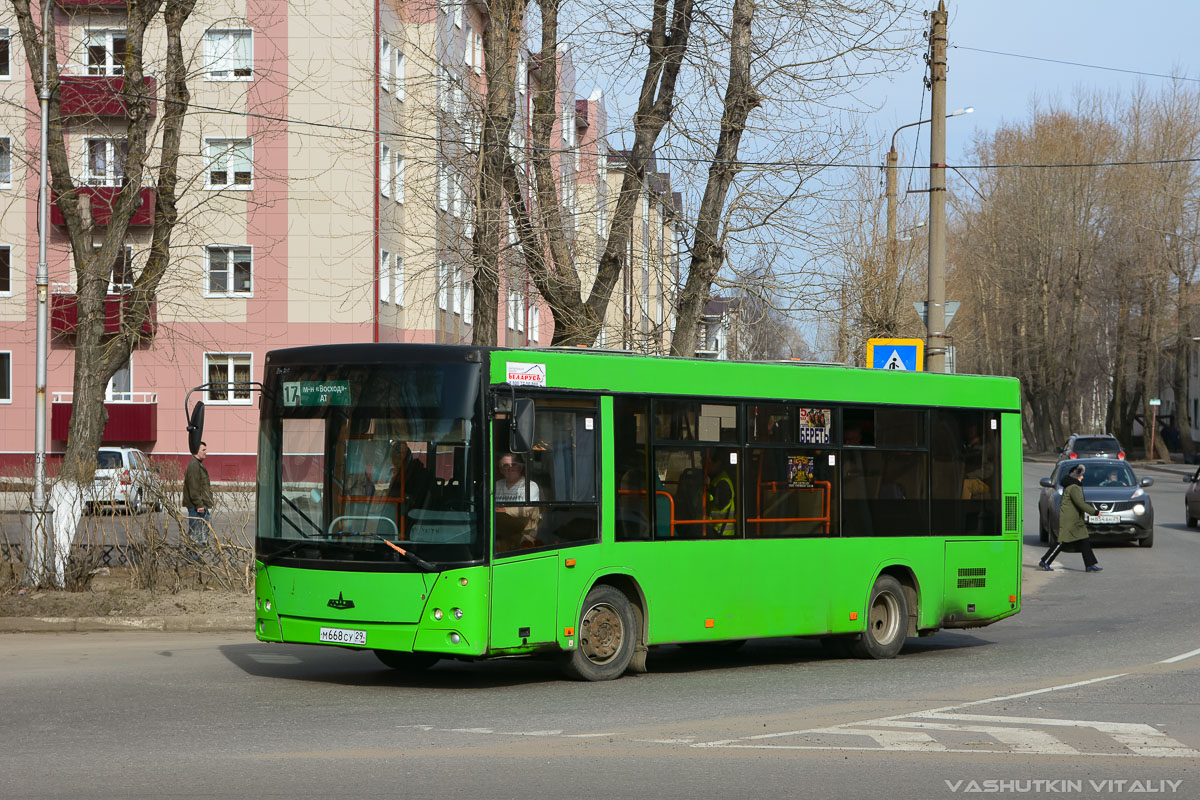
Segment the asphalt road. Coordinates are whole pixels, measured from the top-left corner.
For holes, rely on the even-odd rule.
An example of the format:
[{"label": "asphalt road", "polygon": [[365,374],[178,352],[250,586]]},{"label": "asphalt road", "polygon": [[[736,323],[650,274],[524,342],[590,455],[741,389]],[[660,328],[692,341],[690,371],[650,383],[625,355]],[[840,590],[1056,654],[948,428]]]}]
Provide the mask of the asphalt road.
[{"label": "asphalt road", "polygon": [[1023,613],[991,627],[910,640],[899,659],[875,662],[828,659],[814,642],[791,640],[756,642],[725,658],[670,647],[651,653],[650,674],[597,685],[567,682],[549,662],[444,663],[416,679],[385,670],[371,654],[328,648],[263,645],[240,635],[134,633],[16,635],[0,640],[0,717],[7,735],[0,756],[0,797],[432,797],[527,798],[546,796],[622,798],[938,798],[980,793],[1099,798],[1146,794],[1200,798],[1200,617],[1192,613],[1194,576],[1200,567],[1200,533],[1184,527],[1179,474],[1151,471],[1158,524],[1155,548],[1099,547],[1102,574],[1084,574],[1079,555],[1067,555],[1056,573],[1037,572],[1037,481],[1050,466],[1030,464],[1025,467],[1025,579]]}]

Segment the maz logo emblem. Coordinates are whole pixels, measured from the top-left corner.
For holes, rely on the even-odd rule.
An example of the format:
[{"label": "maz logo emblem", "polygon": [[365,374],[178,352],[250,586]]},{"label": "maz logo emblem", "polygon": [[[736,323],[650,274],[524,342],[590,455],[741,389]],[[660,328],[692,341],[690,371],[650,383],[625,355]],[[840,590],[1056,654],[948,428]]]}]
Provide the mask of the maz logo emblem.
[{"label": "maz logo emblem", "polygon": [[327,604],[329,607],[341,610],[349,609],[355,607],[355,603],[351,600],[345,600],[341,592],[339,592],[338,598],[330,599]]}]

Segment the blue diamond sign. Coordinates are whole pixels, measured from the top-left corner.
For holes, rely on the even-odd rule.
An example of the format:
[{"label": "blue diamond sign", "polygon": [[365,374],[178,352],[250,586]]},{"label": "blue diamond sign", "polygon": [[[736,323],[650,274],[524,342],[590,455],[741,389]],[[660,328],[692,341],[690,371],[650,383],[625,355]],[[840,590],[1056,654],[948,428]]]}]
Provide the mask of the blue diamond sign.
[{"label": "blue diamond sign", "polygon": [[867,364],[870,368],[903,371],[923,371],[923,355],[924,341],[920,339],[906,339],[872,338],[867,341]]}]

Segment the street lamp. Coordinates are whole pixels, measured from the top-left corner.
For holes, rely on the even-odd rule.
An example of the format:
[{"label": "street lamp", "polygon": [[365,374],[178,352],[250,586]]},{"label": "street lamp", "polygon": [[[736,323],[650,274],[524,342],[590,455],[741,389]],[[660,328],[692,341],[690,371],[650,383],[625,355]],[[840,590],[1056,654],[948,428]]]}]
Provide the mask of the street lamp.
[{"label": "street lamp", "polygon": [[[898,267],[896,228],[897,180],[898,154],[895,147],[896,136],[903,129],[929,123],[933,119],[926,119],[900,126],[892,134],[890,147],[887,157],[886,186],[887,210],[887,235],[886,272],[889,286],[894,286]],[[946,118],[957,117],[975,112],[974,106],[963,107],[947,114]]]}]

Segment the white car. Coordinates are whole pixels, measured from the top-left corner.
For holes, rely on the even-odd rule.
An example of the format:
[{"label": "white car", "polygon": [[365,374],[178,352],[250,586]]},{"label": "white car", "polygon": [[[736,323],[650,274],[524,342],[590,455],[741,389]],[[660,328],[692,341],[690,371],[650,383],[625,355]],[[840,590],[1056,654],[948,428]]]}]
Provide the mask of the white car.
[{"label": "white car", "polygon": [[163,485],[146,454],[136,448],[112,447],[102,447],[97,452],[97,467],[92,486],[85,496],[85,504],[92,510],[101,505],[124,506],[131,513],[139,513],[152,505],[156,511],[162,510]]}]

